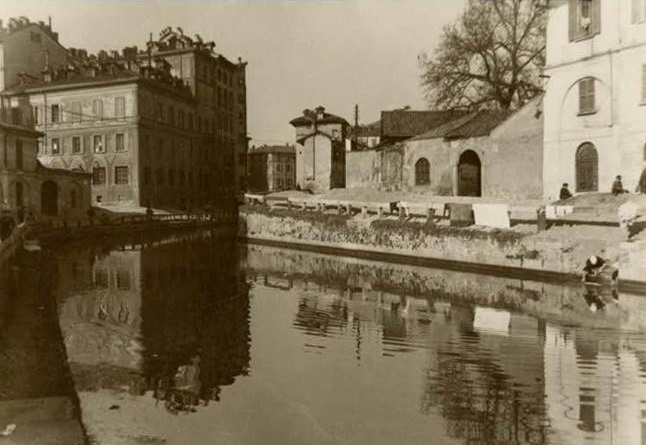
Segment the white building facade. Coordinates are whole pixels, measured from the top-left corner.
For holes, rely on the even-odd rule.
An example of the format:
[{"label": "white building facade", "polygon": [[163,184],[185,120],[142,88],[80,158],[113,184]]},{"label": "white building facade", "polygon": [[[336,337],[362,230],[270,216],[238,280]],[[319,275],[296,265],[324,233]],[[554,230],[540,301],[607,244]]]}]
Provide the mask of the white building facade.
[{"label": "white building facade", "polygon": [[544,198],[557,198],[561,183],[569,183],[573,192],[610,192],[614,177],[622,174],[624,187],[632,192],[637,185],[641,172],[646,166],[646,0],[563,0],[550,2],[547,30],[546,93],[544,100],[545,123],[544,132]]}]

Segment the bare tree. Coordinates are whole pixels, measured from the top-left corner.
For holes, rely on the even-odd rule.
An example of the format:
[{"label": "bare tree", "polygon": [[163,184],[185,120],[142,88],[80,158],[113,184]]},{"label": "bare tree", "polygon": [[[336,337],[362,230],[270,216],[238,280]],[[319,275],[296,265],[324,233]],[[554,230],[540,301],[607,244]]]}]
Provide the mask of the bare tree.
[{"label": "bare tree", "polygon": [[436,109],[513,109],[540,93],[542,89],[540,74],[545,61],[545,29],[546,13],[543,0],[469,0],[465,10],[456,22],[445,27],[439,44],[432,56],[423,52],[419,57],[422,84],[429,104]]}]

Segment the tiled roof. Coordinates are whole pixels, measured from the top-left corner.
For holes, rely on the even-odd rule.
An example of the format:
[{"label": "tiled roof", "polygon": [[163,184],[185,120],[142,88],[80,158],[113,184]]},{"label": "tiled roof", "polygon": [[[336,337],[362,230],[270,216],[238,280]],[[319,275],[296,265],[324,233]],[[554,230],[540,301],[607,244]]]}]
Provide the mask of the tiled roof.
[{"label": "tiled roof", "polygon": [[304,110],[303,115],[296,118],[290,121],[290,124],[296,127],[301,126],[307,126],[311,125],[316,122],[320,124],[333,123],[344,125],[350,125],[347,121],[341,117],[330,113],[324,112],[322,118],[317,119],[317,115],[316,111],[307,109],[308,110]]},{"label": "tiled roof", "polygon": [[113,73],[100,73],[94,76],[80,75],[72,75],[71,77],[65,78],[54,79],[50,82],[47,82],[41,79],[21,85],[17,85],[5,92],[12,94],[34,89],[53,88],[60,86],[73,86],[73,85],[102,83],[121,80],[136,80],[140,78],[138,73],[128,70],[120,70]]},{"label": "tiled roof", "polygon": [[483,136],[490,134],[492,130],[498,126],[508,118],[511,113],[507,111],[487,110],[477,111],[450,121],[410,139],[413,140],[424,140],[437,138],[456,139],[462,139]]},{"label": "tiled roof", "polygon": [[408,138],[421,134],[430,130],[447,122],[463,116],[468,113],[464,111],[425,111],[411,110],[403,109],[405,110],[382,111],[381,116],[381,133],[382,137]]},{"label": "tiled roof", "polygon": [[261,145],[263,146],[253,147],[249,149],[249,154],[272,153],[295,154],[295,147],[288,145]]}]

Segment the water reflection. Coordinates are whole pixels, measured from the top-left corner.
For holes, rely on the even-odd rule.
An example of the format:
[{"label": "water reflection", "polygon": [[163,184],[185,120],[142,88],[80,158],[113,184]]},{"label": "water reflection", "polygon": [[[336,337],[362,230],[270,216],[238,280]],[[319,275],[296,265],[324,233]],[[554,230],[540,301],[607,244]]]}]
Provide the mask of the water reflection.
[{"label": "water reflection", "polygon": [[232,384],[237,376],[247,374],[249,363],[249,304],[243,277],[239,272],[235,245],[225,237],[215,237],[210,234],[122,245],[119,250],[107,250],[96,246],[85,249],[69,249],[58,253],[57,262],[60,324],[65,335],[65,343],[77,391],[118,390],[126,388],[131,395],[142,395],[150,392],[160,406],[175,414],[195,412],[198,407],[220,399],[221,386]]},{"label": "water reflection", "polygon": [[[246,257],[246,272],[266,283],[279,277],[302,297],[293,324],[307,336],[360,335],[347,325],[360,326],[364,322],[363,342],[371,338],[379,344],[383,356],[393,357],[423,348],[427,349],[427,363],[422,381],[420,412],[429,415],[441,415],[444,421],[443,437],[470,444],[646,444],[646,337],[644,331],[646,308],[643,297],[556,286],[450,272],[380,264],[249,245]],[[408,297],[393,293],[393,280],[399,284],[398,290],[408,290]],[[519,308],[542,317],[535,317],[519,313]],[[324,355],[329,347],[325,343],[318,346]],[[441,290],[433,286],[434,282],[443,284]],[[304,339],[305,345],[310,347],[311,339]]]},{"label": "water reflection", "polygon": [[581,288],[380,263],[265,247],[233,245],[230,234],[216,232],[168,239],[121,243],[117,246],[70,247],[45,260],[55,270],[52,288],[59,300],[59,318],[72,373],[87,427],[93,436],[108,442],[116,437],[140,442],[257,444],[389,444],[396,440],[408,444],[577,444],[646,445],[646,331],[646,298],[632,295],[589,295]]}]

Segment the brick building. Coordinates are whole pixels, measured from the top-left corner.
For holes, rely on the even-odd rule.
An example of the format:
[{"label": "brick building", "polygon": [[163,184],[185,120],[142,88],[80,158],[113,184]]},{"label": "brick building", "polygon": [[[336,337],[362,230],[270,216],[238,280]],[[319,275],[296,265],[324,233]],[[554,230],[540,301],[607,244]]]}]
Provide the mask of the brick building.
[{"label": "brick building", "polygon": [[248,187],[250,191],[259,192],[270,191],[268,192],[294,189],[296,182],[296,150],[294,146],[286,145],[270,146],[264,145],[257,147],[253,147],[249,150],[248,157]]},{"label": "brick building", "polygon": [[[92,199],[95,204],[127,203],[136,205],[185,209],[227,201],[246,188],[246,99],[245,62],[234,63],[214,52],[215,43],[185,36],[182,31],[165,28],[157,40],[150,39],[145,50],[127,46],[121,53],[100,51],[96,56],[80,49],[68,48],[64,62],[45,56],[40,73],[23,73],[3,94],[16,97],[28,97],[34,109],[37,129],[45,134],[40,144],[39,156],[43,163],[52,167],[91,172],[93,177]],[[44,35],[52,29],[39,24],[30,24],[29,28]]]}]

